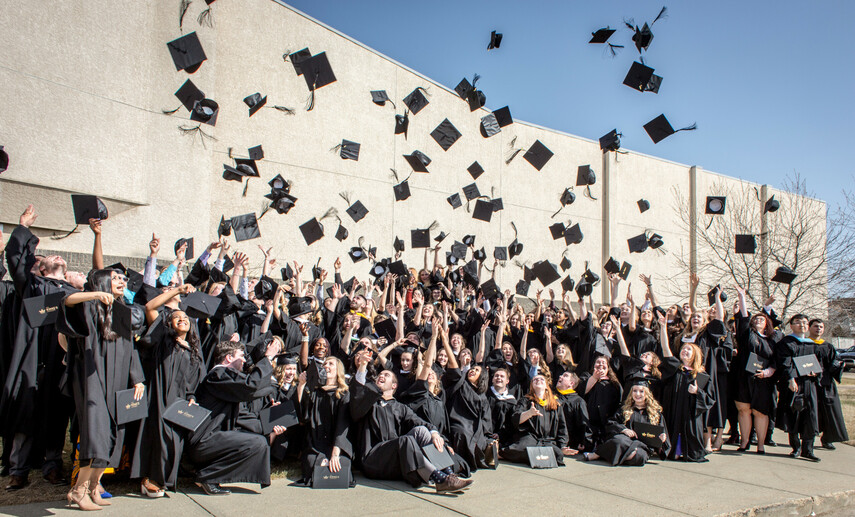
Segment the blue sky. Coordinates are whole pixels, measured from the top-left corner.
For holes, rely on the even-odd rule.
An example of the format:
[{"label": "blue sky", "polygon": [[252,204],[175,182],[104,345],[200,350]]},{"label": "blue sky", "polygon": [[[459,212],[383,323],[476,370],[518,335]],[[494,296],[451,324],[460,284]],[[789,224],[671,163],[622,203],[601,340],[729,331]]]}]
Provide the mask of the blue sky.
[{"label": "blue sky", "polygon": [[[624,148],[779,187],[784,176],[797,172],[808,179],[808,188],[831,205],[842,200],[841,188],[852,189],[855,167],[843,149],[851,148],[851,128],[855,123],[855,48],[851,36],[855,15],[855,2],[846,0],[791,1],[689,1],[665,3],[644,0],[556,1],[513,1],[285,0],[299,10],[448,87],[477,72],[490,110],[509,105],[515,118],[595,140],[615,127],[622,133]],[[621,83],[637,53],[622,20],[631,16],[638,25],[654,19],[663,5],[668,5],[668,16],[653,25],[654,38],[644,61],[664,78],[659,94],[635,92]],[[677,129],[697,121],[698,131],[678,133],[654,145],[641,126],[663,112]],[[586,44],[592,31],[607,26],[618,30],[609,41],[627,46],[614,58],[606,57],[603,46]],[[491,29],[505,34],[500,50],[486,51]]]}]

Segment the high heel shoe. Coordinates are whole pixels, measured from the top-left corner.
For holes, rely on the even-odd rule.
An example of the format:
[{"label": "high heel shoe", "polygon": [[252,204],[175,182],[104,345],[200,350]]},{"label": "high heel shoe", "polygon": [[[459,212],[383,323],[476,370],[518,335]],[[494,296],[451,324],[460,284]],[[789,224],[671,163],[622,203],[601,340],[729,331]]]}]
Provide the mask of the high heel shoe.
[{"label": "high heel shoe", "polygon": [[141,494],[150,498],[159,498],[164,497],[165,493],[163,489],[161,489],[154,484],[146,478],[142,480],[141,485]]},{"label": "high heel shoe", "polygon": [[743,447],[741,446],[736,449],[736,452],[747,452],[750,448],[750,442],[749,444]]},{"label": "high heel shoe", "polygon": [[89,483],[88,481],[74,487],[67,493],[67,500],[68,506],[72,506],[76,504],[80,510],[87,511],[93,511],[102,509],[99,505],[95,504],[90,497]]},{"label": "high heel shoe", "polygon": [[99,506],[111,506],[112,504],[111,502],[106,500],[102,498],[97,484],[94,487],[89,490],[89,496],[93,503]]}]

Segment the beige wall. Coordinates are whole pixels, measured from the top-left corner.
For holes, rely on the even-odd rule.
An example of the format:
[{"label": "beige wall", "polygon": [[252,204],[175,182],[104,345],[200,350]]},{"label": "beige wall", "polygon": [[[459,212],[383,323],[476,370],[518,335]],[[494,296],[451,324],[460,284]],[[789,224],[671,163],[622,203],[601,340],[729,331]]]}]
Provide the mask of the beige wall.
[{"label": "beige wall", "polygon": [[[455,239],[474,232],[491,257],[493,245],[509,245],[514,235],[509,222],[516,221],[525,248],[522,260],[549,259],[557,265],[565,248],[562,241],[552,241],[547,226],[558,220],[580,222],[586,238],[569,251],[574,279],[582,273],[586,257],[596,271],[610,255],[634,264],[633,277],[644,271],[660,278],[673,275],[673,252],[689,249],[688,233],[676,230],[673,187],[688,195],[690,167],[635,153],[602,155],[596,142],[518,121],[490,140],[479,136],[481,110],[471,113],[454,92],[273,0],[213,3],[214,28],[200,27],[195,19],[205,2],[193,2],[185,19],[185,32],[198,32],[208,59],[194,75],[175,71],[165,43],[179,36],[176,2],[116,1],[107,8],[79,1],[57,3],[49,9],[29,1],[0,12],[0,140],[11,156],[12,166],[0,178],[0,222],[13,225],[28,201],[36,203],[42,236],[73,228],[69,191],[103,196],[112,211],[104,231],[105,253],[144,257],[152,230],[164,240],[164,258],[170,258],[171,243],[181,236],[196,236],[198,249],[215,237],[219,217],[260,211],[269,180],[278,173],[291,181],[299,203],[287,216],[270,212],[260,221],[262,239],[238,245],[258,261],[257,244],[273,245],[277,259],[314,263],[318,256],[344,256],[345,273],[366,276],[366,262],[353,267],[345,255],[360,235],[388,256],[395,235],[409,243],[409,229],[428,226],[434,220]],[[221,107],[216,128],[202,126],[217,139],[205,145],[179,133],[177,126],[188,122],[184,108],[171,118],[160,111],[179,105],[173,94],[188,77]],[[503,197],[505,209],[488,224],[474,219],[464,209],[452,210],[444,199],[472,181],[465,169],[476,159],[486,171],[477,182],[481,192]],[[314,111],[304,111],[308,92],[304,81],[280,55],[308,46],[313,53],[326,51],[338,81],[317,91]],[[410,118],[409,139],[393,135],[394,109],[373,105],[368,91],[384,88],[396,104],[418,85],[430,88],[429,106]],[[263,144],[266,158],[259,163],[262,178],[250,180],[246,197],[242,197],[243,185],[220,178],[231,146],[239,157],[256,144]],[[333,238],[337,222],[326,220],[327,237],[307,249],[297,227],[332,206],[338,209],[352,237],[342,244]],[[410,170],[402,156],[418,148],[431,158],[430,174],[412,174],[412,199],[394,202],[390,167],[406,178]],[[599,177],[590,200],[577,189],[577,201],[552,220],[562,189],[575,183],[577,165],[591,164]],[[538,138],[556,154],[539,173],[519,155],[509,166],[504,163],[512,138],[526,148]],[[625,239],[649,229],[665,236],[667,254],[629,255]],[[249,119],[242,98],[257,91],[268,96],[268,106],[285,105],[297,109],[293,117],[265,108]],[[428,134],[447,117],[464,136],[445,153]],[[85,230],[63,240],[43,240],[43,248],[86,252],[92,236]],[[348,191],[371,210],[366,219],[354,224],[346,214],[340,191]],[[362,144],[359,161],[342,160],[329,150],[345,138]],[[500,285],[512,289],[522,271],[510,264],[499,272]],[[424,253],[407,249],[403,260],[419,268]],[[698,199],[706,195],[710,173],[699,171]],[[650,201],[652,209],[640,216],[635,202],[642,197]]]}]

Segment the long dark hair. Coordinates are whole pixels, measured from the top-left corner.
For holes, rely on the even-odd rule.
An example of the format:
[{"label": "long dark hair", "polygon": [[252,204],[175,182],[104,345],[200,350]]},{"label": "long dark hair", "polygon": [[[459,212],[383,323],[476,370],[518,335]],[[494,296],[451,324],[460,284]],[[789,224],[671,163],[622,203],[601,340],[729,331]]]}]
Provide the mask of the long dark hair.
[{"label": "long dark hair", "polygon": [[[94,302],[96,313],[96,325],[103,339],[111,341],[115,340],[119,338],[118,334],[112,330],[112,306],[105,305],[99,301]],[[104,292],[112,295],[112,275],[115,270],[109,269],[100,269],[91,271],[88,278],[89,289],[94,292]],[[120,300],[115,298],[114,303],[124,303]]]},{"label": "long dark hair", "polygon": [[[191,362],[196,362],[201,361],[200,339],[195,326],[190,319],[189,329],[185,337],[191,353]],[[176,340],[178,336],[172,324],[172,317],[178,312],[184,312],[182,311],[173,311],[168,315],[167,334],[176,347],[180,346]]]}]

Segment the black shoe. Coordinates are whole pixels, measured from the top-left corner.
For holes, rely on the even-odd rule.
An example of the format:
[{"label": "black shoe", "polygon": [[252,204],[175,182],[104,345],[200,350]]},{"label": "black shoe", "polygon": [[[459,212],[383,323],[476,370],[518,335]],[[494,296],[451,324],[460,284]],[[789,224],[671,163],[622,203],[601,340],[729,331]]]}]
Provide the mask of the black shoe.
[{"label": "black shoe", "polygon": [[765,455],[765,450],[758,450],[760,449],[756,450],[756,454],[763,455]]},{"label": "black shoe", "polygon": [[744,447],[738,447],[736,450],[736,452],[747,452],[750,448],[750,443],[748,446]]},{"label": "black shoe", "polygon": [[795,449],[793,449],[789,455],[790,457],[794,458],[798,458],[801,454],[801,449],[799,448]]},{"label": "black shoe", "polygon": [[737,447],[740,443],[740,437],[738,433],[733,433],[728,440],[724,442],[727,445],[737,445]]},{"label": "black shoe", "polygon": [[807,459],[811,461],[817,462],[821,461],[820,459],[811,452],[805,452],[800,455],[800,457]]},{"label": "black shoe", "polygon": [[821,447],[828,450],[836,450],[836,447],[832,444],[834,443],[821,443]]},{"label": "black shoe", "polygon": [[211,483],[199,483],[195,483],[208,495],[227,495],[232,494],[230,490],[222,488],[219,484]]},{"label": "black shoe", "polygon": [[764,445],[769,446],[775,447],[777,446],[776,442],[773,441],[772,438],[768,437],[765,440]]},{"label": "black shoe", "polygon": [[749,444],[750,445],[757,445],[758,442],[757,437],[755,433],[752,433],[750,437]]},{"label": "black shoe", "polygon": [[27,477],[12,475],[10,477],[9,484],[4,488],[8,491],[16,491],[24,488],[28,486],[29,482]]}]

